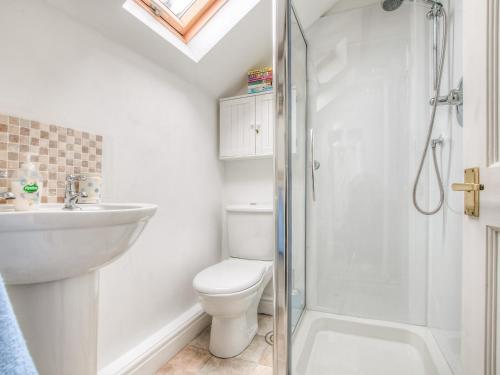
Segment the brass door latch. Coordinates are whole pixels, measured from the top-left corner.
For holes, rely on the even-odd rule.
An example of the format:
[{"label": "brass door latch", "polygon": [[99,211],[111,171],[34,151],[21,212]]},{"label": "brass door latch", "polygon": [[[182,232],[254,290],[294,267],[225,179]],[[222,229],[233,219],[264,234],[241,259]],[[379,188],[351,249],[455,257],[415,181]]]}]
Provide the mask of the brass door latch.
[{"label": "brass door latch", "polygon": [[479,168],[474,168],[464,169],[464,183],[452,183],[452,190],[457,191],[464,191],[464,213],[470,216],[479,217],[480,199],[480,191],[484,189],[484,185],[480,184],[479,172]]}]

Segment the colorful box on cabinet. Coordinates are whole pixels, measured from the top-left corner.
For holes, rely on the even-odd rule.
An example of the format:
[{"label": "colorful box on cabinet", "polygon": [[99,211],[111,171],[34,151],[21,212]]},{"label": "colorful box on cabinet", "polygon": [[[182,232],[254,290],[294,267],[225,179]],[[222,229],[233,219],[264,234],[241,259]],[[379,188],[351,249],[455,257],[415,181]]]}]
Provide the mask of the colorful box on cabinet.
[{"label": "colorful box on cabinet", "polygon": [[[64,199],[65,178],[69,174],[81,174],[102,175],[102,136],[54,125],[47,124],[36,121],[23,119],[12,116],[0,114],[0,171],[7,171],[7,178],[0,178],[0,192],[11,191],[11,181],[17,178],[18,168],[30,158],[43,176],[42,203],[62,203]],[[0,204],[7,203],[0,199]]]},{"label": "colorful box on cabinet", "polygon": [[268,67],[254,69],[248,72],[248,88],[247,93],[249,94],[265,92],[272,90],[272,68]]}]

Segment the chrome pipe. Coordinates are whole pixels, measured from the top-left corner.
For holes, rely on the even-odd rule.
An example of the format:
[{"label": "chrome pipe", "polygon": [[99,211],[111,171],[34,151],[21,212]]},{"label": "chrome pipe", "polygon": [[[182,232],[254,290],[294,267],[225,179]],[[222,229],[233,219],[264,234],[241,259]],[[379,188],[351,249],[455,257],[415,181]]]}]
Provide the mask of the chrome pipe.
[{"label": "chrome pipe", "polygon": [[433,27],[432,25],[433,31],[433,44],[432,48],[433,70],[433,86],[434,90],[437,90],[438,82],[439,57],[438,50],[438,43],[439,25],[438,18],[435,14],[432,17]]},{"label": "chrome pipe", "polygon": [[443,14],[443,7],[441,3],[429,0],[425,2],[432,7],[427,13],[427,18],[432,21],[432,56],[433,78],[433,89],[436,90],[438,89],[438,79],[440,59],[439,49],[440,31],[440,24],[439,19]]}]

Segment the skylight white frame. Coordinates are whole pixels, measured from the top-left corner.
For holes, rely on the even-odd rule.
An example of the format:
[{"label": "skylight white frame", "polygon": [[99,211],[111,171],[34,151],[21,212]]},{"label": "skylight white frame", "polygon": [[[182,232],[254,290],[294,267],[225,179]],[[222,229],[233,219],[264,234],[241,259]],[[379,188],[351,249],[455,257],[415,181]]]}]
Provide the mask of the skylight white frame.
[{"label": "skylight white frame", "polygon": [[161,1],[155,0],[136,0],[136,3],[142,7],[155,18],[159,22],[169,29],[182,40],[187,43],[192,39],[219,9],[225,4],[226,0],[195,0],[183,13],[180,17],[175,14],[166,6]]},{"label": "skylight white frame", "polygon": [[218,11],[188,43],[186,43],[174,33],[143,7],[137,4],[136,0],[126,0],[122,7],[147,26],[158,35],[195,62],[199,62],[222,38],[246,16],[261,0],[228,0]]}]

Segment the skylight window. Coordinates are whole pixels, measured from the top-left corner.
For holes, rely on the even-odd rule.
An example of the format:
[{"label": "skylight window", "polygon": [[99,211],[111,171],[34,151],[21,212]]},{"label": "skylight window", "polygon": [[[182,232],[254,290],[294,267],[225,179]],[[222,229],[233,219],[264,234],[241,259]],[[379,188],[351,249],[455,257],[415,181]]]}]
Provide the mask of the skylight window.
[{"label": "skylight window", "polygon": [[205,24],[224,4],[226,0],[134,0],[144,8],[165,26],[173,32],[187,44]]},{"label": "skylight window", "polygon": [[194,2],[194,0],[162,0],[164,1],[159,1],[168,8],[179,18],[183,15]]},{"label": "skylight window", "polygon": [[123,8],[159,36],[193,61],[197,63],[233,29],[262,0],[125,0]]}]

